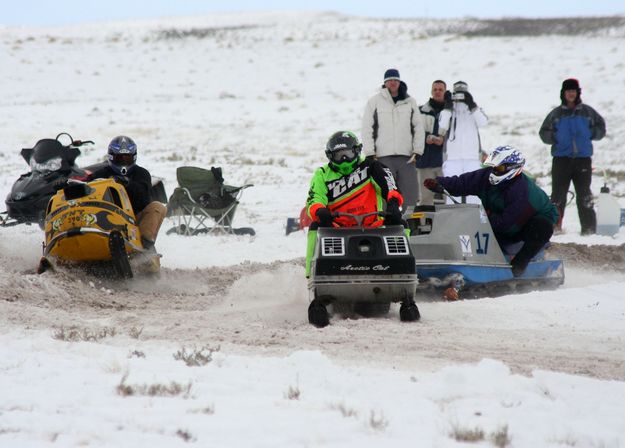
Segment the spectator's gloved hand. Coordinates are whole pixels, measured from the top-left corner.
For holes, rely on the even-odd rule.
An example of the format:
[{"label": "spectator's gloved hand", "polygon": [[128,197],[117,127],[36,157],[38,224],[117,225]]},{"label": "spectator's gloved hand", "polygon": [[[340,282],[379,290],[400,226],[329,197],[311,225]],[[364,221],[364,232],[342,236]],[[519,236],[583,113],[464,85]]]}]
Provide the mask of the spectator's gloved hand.
[{"label": "spectator's gloved hand", "polygon": [[118,183],[125,187],[127,187],[129,182],[128,178],[123,176],[115,175],[117,176],[113,176],[113,179]]},{"label": "spectator's gloved hand", "polygon": [[437,135],[433,134],[428,134],[426,137],[425,143],[428,144],[441,145],[443,142],[443,138]]},{"label": "spectator's gloved hand", "polygon": [[333,218],[332,213],[330,209],[326,207],[321,207],[323,208],[319,208],[316,212],[316,217],[318,221],[321,226],[328,227],[332,226]]},{"label": "spectator's gloved hand", "polygon": [[391,225],[398,225],[403,224],[402,215],[399,204],[399,202],[396,198],[392,198],[387,202],[386,213],[387,215],[385,219],[385,223]]},{"label": "spectator's gloved hand", "polygon": [[426,180],[425,178],[423,185],[427,188],[433,192],[438,193],[442,193],[445,191],[444,190],[443,186],[439,184],[437,180],[432,178],[427,178]]},{"label": "spectator's gloved hand", "polygon": [[453,109],[452,93],[451,92],[447,90],[444,95],[444,108],[447,109]]},{"label": "spectator's gloved hand", "polygon": [[464,94],[464,98],[463,102],[468,105],[469,110],[472,110],[476,108],[478,106],[477,105],[474,101],[472,96],[469,92],[465,92]]}]

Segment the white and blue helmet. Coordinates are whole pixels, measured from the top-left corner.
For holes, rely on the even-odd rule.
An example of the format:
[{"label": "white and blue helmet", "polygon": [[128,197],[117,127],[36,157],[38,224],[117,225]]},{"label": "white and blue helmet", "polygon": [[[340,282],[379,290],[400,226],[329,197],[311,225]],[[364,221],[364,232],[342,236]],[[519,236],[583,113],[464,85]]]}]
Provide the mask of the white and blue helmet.
[{"label": "white and blue helmet", "polygon": [[135,165],[137,154],[137,147],[134,141],[130,138],[126,136],[117,136],[109,143],[108,150],[108,159],[109,165],[115,173],[125,176],[131,172]]},{"label": "white and blue helmet", "polygon": [[496,185],[520,175],[525,164],[525,158],[521,152],[511,146],[500,146],[493,150],[483,163],[484,167],[492,167],[492,171],[489,177],[489,180],[492,185]]}]

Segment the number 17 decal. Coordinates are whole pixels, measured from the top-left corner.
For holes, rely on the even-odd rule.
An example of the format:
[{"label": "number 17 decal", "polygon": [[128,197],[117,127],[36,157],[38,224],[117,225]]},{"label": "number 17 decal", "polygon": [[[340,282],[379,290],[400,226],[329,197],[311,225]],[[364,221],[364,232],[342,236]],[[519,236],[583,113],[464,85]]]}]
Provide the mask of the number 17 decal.
[{"label": "number 17 decal", "polygon": [[[489,233],[483,233],[480,235],[478,231],[474,236],[475,236],[476,240],[476,247],[477,245],[476,252],[478,254],[487,254],[488,248],[489,237],[490,237]],[[482,240],[483,242],[483,248],[482,245]]]}]

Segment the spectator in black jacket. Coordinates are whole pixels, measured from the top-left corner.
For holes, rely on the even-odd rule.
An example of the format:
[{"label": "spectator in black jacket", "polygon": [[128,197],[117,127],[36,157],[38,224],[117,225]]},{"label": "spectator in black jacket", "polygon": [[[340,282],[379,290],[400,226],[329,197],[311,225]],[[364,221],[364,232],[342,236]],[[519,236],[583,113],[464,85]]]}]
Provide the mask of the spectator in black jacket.
[{"label": "spectator in black jacket", "polygon": [[427,103],[419,107],[424,122],[425,134],[425,143],[423,155],[417,159],[416,164],[420,194],[419,205],[433,205],[434,201],[434,193],[427,188],[423,186],[423,181],[428,178],[434,178],[442,175],[443,155],[444,131],[439,129],[439,114],[444,109],[445,101],[446,83],[441,80],[435,80],[432,85],[431,92],[431,97]]},{"label": "spectator in black jacket", "polygon": [[91,173],[89,180],[101,178],[114,178],[119,182],[123,184],[129,196],[141,235],[142,244],[145,249],[156,252],[154,246],[161,224],[166,215],[166,208],[162,203],[152,200],[151,191],[151,176],[148,170],[136,164],[137,152],[137,146],[131,138],[124,136],[118,136],[111,141],[108,147],[108,165]]},{"label": "spectator in black jacket", "polygon": [[545,119],[540,129],[539,134],[542,141],[547,144],[551,144],[552,166],[552,187],[551,200],[558,208],[560,219],[556,227],[556,231],[561,231],[561,226],[567,199],[567,194],[572,180],[575,189],[576,199],[582,234],[594,234],[596,230],[596,219],[591,188],[592,174],[592,161],[593,149],[592,140],[600,140],[606,135],[606,127],[604,119],[591,107],[581,102],[581,90],[578,80],[570,78],[563,81],[560,93],[561,105],[552,110]]}]

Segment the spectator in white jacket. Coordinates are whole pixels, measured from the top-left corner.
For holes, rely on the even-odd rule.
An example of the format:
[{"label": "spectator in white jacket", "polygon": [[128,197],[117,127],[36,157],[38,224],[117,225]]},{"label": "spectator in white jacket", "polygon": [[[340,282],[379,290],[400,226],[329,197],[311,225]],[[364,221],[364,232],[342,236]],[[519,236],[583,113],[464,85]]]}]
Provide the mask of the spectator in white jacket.
[{"label": "spectator in white jacket", "polygon": [[368,100],[362,120],[362,140],[365,157],[375,157],[383,164],[390,169],[404,198],[405,208],[415,206],[418,200],[419,190],[415,162],[423,153],[425,135],[422,118],[415,99],[407,94],[407,85],[401,80],[398,69],[387,69],[384,75],[384,83],[376,95]]},{"label": "spectator in white jacket", "polygon": [[[446,133],[446,139],[444,147],[445,155],[445,160],[443,164],[443,173],[445,177],[454,176],[481,169],[481,156],[482,150],[479,132],[479,128],[486,125],[488,120],[482,109],[478,107],[468,89],[467,83],[459,81],[453,84],[453,93],[446,92],[445,107],[439,117],[440,134]],[[466,197],[466,202],[479,203],[479,199],[475,196]]]}]

